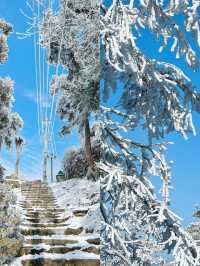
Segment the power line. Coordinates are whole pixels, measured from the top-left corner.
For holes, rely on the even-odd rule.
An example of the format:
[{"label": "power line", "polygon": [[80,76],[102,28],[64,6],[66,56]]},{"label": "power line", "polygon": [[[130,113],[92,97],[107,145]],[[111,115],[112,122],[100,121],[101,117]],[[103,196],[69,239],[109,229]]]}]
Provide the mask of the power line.
[{"label": "power line", "polygon": [[[64,37],[65,28],[63,24],[63,26],[61,38],[59,49],[57,62],[56,69],[56,75],[55,75],[57,79],[59,68],[59,62],[61,58],[61,53]],[[49,127],[49,131],[53,131],[54,127],[54,118],[56,111],[54,107],[55,101],[55,96],[56,92],[54,91],[53,93],[53,97],[51,105],[50,116],[50,121],[52,121],[52,117],[53,119],[53,123],[51,123],[52,127],[51,130]],[[66,6],[67,2],[65,2],[64,9],[64,14],[66,14]],[[53,116],[53,112],[54,112],[54,116]],[[63,73],[63,68],[62,71]]]},{"label": "power line", "polygon": [[37,93],[36,91],[37,105],[37,112],[38,128],[38,133],[40,138],[41,138],[41,134],[40,121],[40,115],[39,98],[38,81],[38,72],[37,55],[37,45],[36,28],[36,24],[37,22],[35,16],[35,0],[33,0],[33,22],[35,31],[34,34],[34,52],[35,68],[35,73],[36,85]]},{"label": "power line", "polygon": [[[51,17],[46,16],[47,12],[49,12],[52,8],[52,1],[50,0],[48,2],[44,1],[42,6],[41,1],[37,1],[37,13],[35,14],[35,0],[33,0],[33,15],[35,32],[34,33],[35,60],[36,90],[37,88],[37,104],[38,126],[38,133],[42,140],[43,144],[43,151],[44,155],[43,162],[43,181],[47,180],[47,171],[49,147],[49,141],[51,145],[52,154],[56,157],[56,146],[54,134],[54,127],[56,114],[55,101],[55,96],[56,92],[54,90],[52,97],[50,109],[50,112],[48,112],[48,103],[50,91],[50,69],[49,54],[51,51],[51,46],[52,26]],[[49,39],[46,48],[45,46],[41,49],[42,42],[41,35],[45,29],[42,28],[40,22],[42,21],[44,26],[45,20],[45,16],[49,20],[47,32],[47,36]],[[56,61],[55,76],[57,77],[59,73],[60,61],[64,36],[64,30],[66,29],[61,27],[62,32],[59,47],[57,62]],[[62,68],[62,73],[63,75],[64,68]],[[43,21],[41,20],[43,15]],[[56,103],[57,106],[57,100]]]},{"label": "power line", "polygon": [[40,117],[42,132],[43,130],[43,125],[42,120],[43,116],[42,107],[42,80],[41,76],[42,78],[41,71],[42,73],[41,62],[41,52],[40,41],[40,37],[39,20],[41,11],[40,8],[40,1],[38,1],[37,10],[38,26],[38,66],[39,70],[38,68],[39,74],[39,103],[40,113]]}]

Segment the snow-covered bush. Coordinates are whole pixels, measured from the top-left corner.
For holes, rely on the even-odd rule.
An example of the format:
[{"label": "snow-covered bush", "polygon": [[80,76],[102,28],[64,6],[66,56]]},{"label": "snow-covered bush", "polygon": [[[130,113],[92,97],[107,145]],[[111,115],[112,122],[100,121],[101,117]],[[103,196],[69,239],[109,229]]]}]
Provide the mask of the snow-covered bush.
[{"label": "snow-covered bush", "polygon": [[[84,150],[80,147],[76,147],[78,148],[73,148],[66,150],[62,162],[62,167],[64,171],[66,178],[66,179],[77,178],[83,178],[87,176],[89,166],[86,158]],[[96,145],[92,145],[92,152],[93,158],[95,162],[98,162],[100,158],[100,151],[99,146],[96,142]]]},{"label": "snow-covered bush", "polygon": [[20,221],[20,217],[18,215],[17,210],[15,205],[16,199],[14,194],[9,186],[3,183],[0,183],[0,259],[0,265],[5,265],[10,263],[15,256],[17,256],[22,245],[22,237],[20,233],[19,225]]},{"label": "snow-covered bush", "polygon": [[84,155],[84,151],[80,148],[74,148],[67,150],[64,155],[63,162],[62,160],[63,168],[64,172],[67,179],[76,178],[83,178],[86,176],[87,172],[87,162]]}]

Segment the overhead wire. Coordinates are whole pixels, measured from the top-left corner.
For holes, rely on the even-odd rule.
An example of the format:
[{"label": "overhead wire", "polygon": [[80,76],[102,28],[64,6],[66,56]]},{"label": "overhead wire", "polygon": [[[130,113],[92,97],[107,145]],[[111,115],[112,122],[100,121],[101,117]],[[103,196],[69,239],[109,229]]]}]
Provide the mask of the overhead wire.
[{"label": "overhead wire", "polygon": [[[49,35],[49,39],[47,53],[46,52],[47,56],[46,61],[47,61],[47,65],[46,82],[46,87],[45,102],[46,100],[45,109],[45,115],[47,118],[48,114],[48,99],[50,79],[50,71],[49,54],[48,54],[50,51],[51,38],[52,28],[52,24],[50,20],[49,25],[49,30],[48,28],[49,32],[48,31]],[[52,6],[51,0],[49,0],[49,10],[51,10],[51,4]]]},{"label": "overhead wire", "polygon": [[40,117],[40,113],[39,98],[39,94],[38,71],[37,54],[37,33],[36,29],[37,21],[35,15],[35,0],[33,0],[33,19],[34,29],[35,31],[33,35],[34,35],[34,53],[35,69],[35,75],[36,91],[37,107],[37,116],[38,128],[38,132],[40,139],[41,137],[41,130]]},{"label": "overhead wire", "polygon": [[42,101],[42,75],[41,71],[42,73],[41,60],[41,51],[40,36],[39,21],[41,12],[40,7],[40,1],[37,1],[38,5],[37,3],[37,14],[38,22],[37,20],[38,28],[38,69],[39,73],[38,78],[39,76],[39,100],[40,116],[41,130],[43,134],[44,128],[43,122],[42,120],[43,116]]},{"label": "overhead wire", "polygon": [[[54,121],[53,112],[55,115],[56,111],[54,107],[55,103],[55,96],[56,92],[54,90],[53,94],[52,103],[51,101],[50,117],[49,131],[53,131],[54,129]],[[63,25],[62,33],[61,38],[60,44],[59,47],[58,57],[56,67],[56,75],[55,73],[56,78],[57,78],[59,70],[59,65],[61,64],[59,64],[61,57],[61,53],[64,37],[65,28],[64,26],[66,25]],[[65,2],[64,9],[64,16],[66,13],[66,8],[67,2]],[[52,119],[53,117],[53,123],[51,123]],[[62,70],[63,72],[63,67]],[[51,125],[51,130],[50,128]]]},{"label": "overhead wire", "polygon": [[[56,110],[54,107],[55,103],[55,91],[53,94],[51,103],[50,107],[48,105],[49,96],[50,92],[49,88],[50,84],[50,66],[49,57],[51,41],[52,29],[52,23],[53,22],[49,21],[48,33],[49,35],[48,48],[41,48],[41,38],[40,33],[41,35],[40,20],[43,14],[43,22],[45,22],[45,16],[48,10],[50,11],[52,7],[52,1],[50,0],[48,1],[48,5],[44,0],[42,7],[39,0],[37,2],[37,15],[35,15],[35,0],[33,0],[33,16],[35,27],[34,37],[35,59],[35,73],[36,79],[37,101],[37,105],[38,127],[38,133],[40,137],[48,134],[51,147],[53,153],[57,154],[56,148],[56,144],[54,134],[54,126],[55,122]],[[56,78],[58,76],[60,67],[60,62],[62,46],[64,38],[64,26],[62,32],[59,48],[55,74]],[[48,114],[48,106],[50,109],[50,112]],[[62,66],[62,75],[64,70]]]},{"label": "overhead wire", "polygon": [[[46,123],[44,122],[47,118],[46,112],[47,104],[47,98],[46,94],[48,93],[48,88],[46,84],[46,80],[50,79],[46,73],[48,72],[48,60],[46,48],[43,46],[43,80],[42,97],[42,102],[43,118],[44,127],[46,127]],[[43,25],[45,21],[46,11],[46,1],[44,1],[43,4]],[[48,133],[46,131],[46,128],[44,128],[44,133]],[[44,45],[46,44],[42,44]]]},{"label": "overhead wire", "polygon": [[[53,115],[51,123],[51,132],[55,131],[54,130],[56,115],[56,106],[57,108],[59,98],[57,96],[55,107],[53,114]],[[62,74],[63,76],[64,70],[64,68],[62,68],[61,76]]]}]

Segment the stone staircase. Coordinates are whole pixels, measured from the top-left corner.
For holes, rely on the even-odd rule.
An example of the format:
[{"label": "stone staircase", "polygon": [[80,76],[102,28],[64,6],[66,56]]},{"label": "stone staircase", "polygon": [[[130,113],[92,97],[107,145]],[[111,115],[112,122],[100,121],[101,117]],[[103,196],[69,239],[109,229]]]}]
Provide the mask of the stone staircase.
[{"label": "stone staircase", "polygon": [[[21,248],[20,257],[16,259],[21,262],[13,265],[34,266],[43,266],[41,265],[55,266],[59,265],[64,266],[96,266],[100,265],[99,256],[99,247],[100,243],[99,236],[96,236],[90,233],[85,232],[84,228],[79,226],[72,226],[68,223],[69,217],[62,218],[64,210],[59,207],[51,190],[48,185],[39,181],[32,182],[27,182],[23,183],[21,188],[22,194],[24,200],[19,203],[24,210],[25,218],[21,226],[21,231],[24,236],[24,246]],[[74,215],[78,217],[86,215],[88,213],[84,210],[75,210]]]}]

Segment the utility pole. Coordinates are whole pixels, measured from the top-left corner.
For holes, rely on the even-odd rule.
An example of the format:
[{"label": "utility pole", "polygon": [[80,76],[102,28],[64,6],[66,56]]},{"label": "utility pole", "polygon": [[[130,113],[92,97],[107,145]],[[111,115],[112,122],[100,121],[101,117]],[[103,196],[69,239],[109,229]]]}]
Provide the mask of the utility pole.
[{"label": "utility pole", "polygon": [[51,157],[50,155],[51,161],[51,181],[53,184],[54,178],[53,165],[53,160],[57,158],[56,157],[53,152],[52,154],[51,152]]},{"label": "utility pole", "polygon": [[47,182],[47,165],[49,156],[48,155],[48,149],[49,135],[48,128],[49,124],[49,120],[47,118],[45,119],[44,120],[44,150],[43,165],[43,181],[46,182]]},{"label": "utility pole", "polygon": [[20,137],[16,137],[15,139],[16,153],[16,157],[15,172],[15,178],[19,179],[19,169],[20,157],[23,147],[24,143],[25,144],[23,139]]}]

